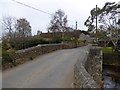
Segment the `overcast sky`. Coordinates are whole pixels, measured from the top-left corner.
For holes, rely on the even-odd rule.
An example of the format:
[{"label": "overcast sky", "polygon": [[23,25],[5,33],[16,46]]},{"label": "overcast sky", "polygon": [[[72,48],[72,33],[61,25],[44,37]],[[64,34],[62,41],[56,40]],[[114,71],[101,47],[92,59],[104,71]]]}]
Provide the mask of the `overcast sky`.
[{"label": "overcast sky", "polygon": [[[87,29],[84,25],[84,21],[87,19],[90,14],[90,10],[94,8],[96,5],[97,3],[98,7],[102,7],[105,3],[106,2],[119,2],[119,0],[15,0],[21,2],[28,5],[32,6],[36,8],[52,14],[59,9],[62,9],[68,17],[69,22],[68,25],[74,28],[75,28],[75,23],[77,20],[78,24],[78,29],[84,30],[88,30]],[[43,32],[46,32],[47,30],[47,28],[51,19],[51,16],[49,15],[35,10],[24,6],[17,3],[11,0],[0,0],[0,20],[1,20],[3,16],[13,16],[19,19],[20,18],[25,18],[29,21],[32,28],[32,33],[35,34],[37,33],[37,30],[39,30]]]}]

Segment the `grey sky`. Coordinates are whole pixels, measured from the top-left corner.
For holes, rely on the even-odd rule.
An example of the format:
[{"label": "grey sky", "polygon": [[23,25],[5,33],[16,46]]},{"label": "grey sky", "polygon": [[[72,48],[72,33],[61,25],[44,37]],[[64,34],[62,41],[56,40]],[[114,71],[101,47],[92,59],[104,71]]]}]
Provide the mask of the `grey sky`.
[{"label": "grey sky", "polygon": [[[71,27],[75,28],[75,22],[78,21],[78,29],[84,30],[88,29],[84,26],[84,21],[86,20],[90,13],[90,10],[96,6],[97,3],[98,7],[102,7],[104,4],[104,3],[109,1],[114,2],[119,2],[119,0],[15,0],[24,3],[39,9],[52,14],[59,9],[61,9],[65,12],[68,17],[68,18],[70,21],[68,22],[68,26],[73,26]],[[37,33],[37,30],[42,30],[40,31],[46,32],[47,26],[48,26],[51,19],[51,16],[47,14],[40,12],[24,6],[16,3],[11,0],[0,0],[0,7],[1,15],[0,13],[0,18],[1,20],[3,16],[7,16],[7,15],[16,17],[17,18],[25,18],[29,21],[31,26],[32,26],[32,33],[35,34]]]}]

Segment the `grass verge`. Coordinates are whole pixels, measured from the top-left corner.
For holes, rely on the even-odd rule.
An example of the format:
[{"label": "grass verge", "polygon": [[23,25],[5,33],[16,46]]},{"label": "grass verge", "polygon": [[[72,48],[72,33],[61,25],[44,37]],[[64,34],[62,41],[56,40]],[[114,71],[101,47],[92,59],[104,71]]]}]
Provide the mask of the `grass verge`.
[{"label": "grass verge", "polygon": [[103,48],[102,49],[103,53],[105,53],[112,54],[113,52],[112,47],[105,47]]}]

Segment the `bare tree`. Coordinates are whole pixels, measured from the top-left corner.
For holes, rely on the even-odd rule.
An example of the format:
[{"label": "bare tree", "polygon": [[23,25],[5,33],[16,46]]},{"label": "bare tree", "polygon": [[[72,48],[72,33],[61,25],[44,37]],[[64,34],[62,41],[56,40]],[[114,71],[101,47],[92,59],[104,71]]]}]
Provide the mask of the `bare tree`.
[{"label": "bare tree", "polygon": [[3,37],[9,38],[13,38],[15,33],[14,34],[15,30],[16,18],[15,17],[7,16],[5,17],[3,17],[2,23],[2,27]]},{"label": "bare tree", "polygon": [[55,34],[57,32],[63,32],[63,35],[65,31],[67,26],[67,20],[68,22],[67,17],[65,14],[65,12],[60,9],[59,10],[55,12],[55,13],[52,17],[51,21],[50,22],[50,26],[48,27],[49,31]]}]

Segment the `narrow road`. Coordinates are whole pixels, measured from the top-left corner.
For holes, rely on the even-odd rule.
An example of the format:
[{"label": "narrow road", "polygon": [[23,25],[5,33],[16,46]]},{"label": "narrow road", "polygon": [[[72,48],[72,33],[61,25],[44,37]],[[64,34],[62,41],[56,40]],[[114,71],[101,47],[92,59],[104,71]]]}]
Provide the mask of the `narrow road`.
[{"label": "narrow road", "polygon": [[51,53],[40,56],[36,58],[32,61],[26,63],[18,66],[14,68],[7,70],[2,73],[3,77],[2,78],[2,87],[5,88],[71,88],[72,86],[73,81],[74,81],[73,77],[73,73],[74,65],[78,59],[79,58],[84,58],[86,53],[85,54],[86,48],[87,47],[79,47],[81,48],[69,49],[59,50]]}]

